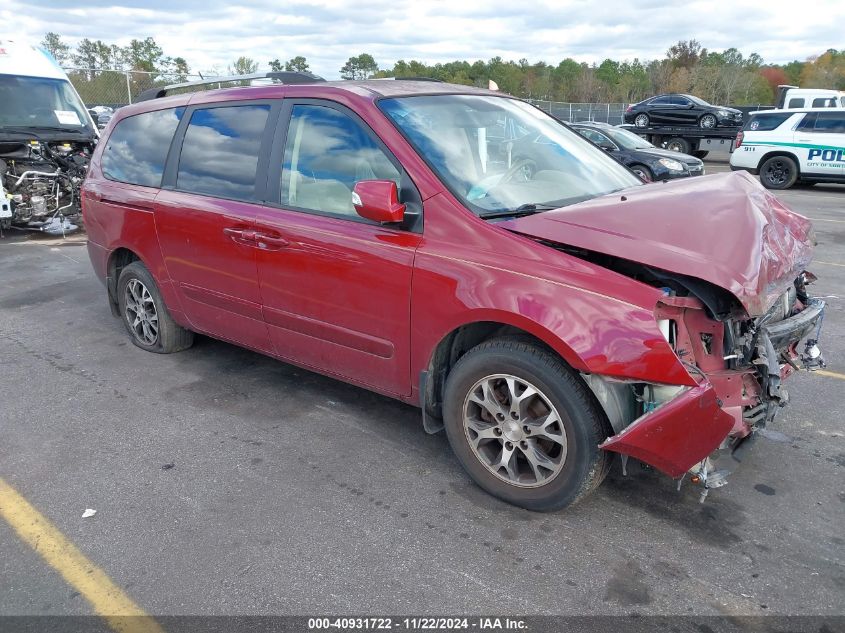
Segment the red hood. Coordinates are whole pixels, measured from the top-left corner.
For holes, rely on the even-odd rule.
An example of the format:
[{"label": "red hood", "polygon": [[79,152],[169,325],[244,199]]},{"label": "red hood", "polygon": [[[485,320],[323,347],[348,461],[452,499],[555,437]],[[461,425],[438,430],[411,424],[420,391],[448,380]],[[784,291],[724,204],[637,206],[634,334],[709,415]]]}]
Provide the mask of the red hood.
[{"label": "red hood", "polygon": [[605,196],[575,205],[503,222],[500,226],[529,236],[618,257],[705,280],[731,292],[751,316],[763,314],[811,261],[814,240],[810,220],[790,211],[745,172],[735,172],[648,185]]}]

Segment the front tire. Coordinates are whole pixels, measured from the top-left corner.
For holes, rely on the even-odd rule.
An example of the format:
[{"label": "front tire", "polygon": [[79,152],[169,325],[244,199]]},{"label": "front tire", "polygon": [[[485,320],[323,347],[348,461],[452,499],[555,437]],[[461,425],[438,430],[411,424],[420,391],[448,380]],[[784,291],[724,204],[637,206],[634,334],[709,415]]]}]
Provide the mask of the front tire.
[{"label": "front tire", "polygon": [[717,120],[714,114],[705,114],[700,118],[699,123],[700,127],[704,129],[714,129],[717,125]]},{"label": "front tire", "polygon": [[172,318],[152,276],[141,262],[135,261],[123,268],[117,281],[117,291],[119,311],[123,322],[135,345],[147,351],[155,353],[174,353],[188,348],[193,344],[194,333],[178,325]]},{"label": "front tire", "polygon": [[648,183],[653,182],[654,178],[652,173],[650,169],[644,165],[638,164],[630,165],[630,169],[645,182]]},{"label": "front tire", "polygon": [[768,189],[778,190],[787,189],[794,185],[798,178],[798,167],[796,162],[791,158],[784,156],[776,156],[766,160],[762,165],[760,169],[760,179],[762,184]]},{"label": "front tire", "polygon": [[498,338],[479,344],[460,359],[447,378],[444,406],[444,421],[449,441],[460,463],[477,484],[492,495],[517,506],[536,511],[551,511],[574,504],[599,485],[608,472],[611,456],[597,447],[608,435],[608,422],[585,383],[553,353],[520,339]]}]

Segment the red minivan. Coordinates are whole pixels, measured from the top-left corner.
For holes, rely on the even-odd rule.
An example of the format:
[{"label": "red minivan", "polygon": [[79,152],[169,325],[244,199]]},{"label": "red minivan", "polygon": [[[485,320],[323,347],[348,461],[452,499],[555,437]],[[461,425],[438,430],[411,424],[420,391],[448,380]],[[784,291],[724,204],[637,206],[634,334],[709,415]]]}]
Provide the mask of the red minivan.
[{"label": "red minivan", "polygon": [[613,452],[639,459],[677,479],[689,471],[703,492],[722,485],[735,462],[788,398],[781,381],[796,368],[823,365],[816,342],[825,304],[807,293],[813,239],[811,225],[741,172],[647,185],[575,131],[525,102],[496,92],[428,81],[323,82],[313,78],[306,83],[235,88],[155,98],[118,110],[93,155],[82,196],[90,259],[107,289],[112,312],[122,319],[135,345],[150,352],[171,353],[190,347],[196,331],[419,406],[426,431],[445,430],[459,461],[480,487],[509,502],[535,511],[570,505],[594,489],[607,474]]}]

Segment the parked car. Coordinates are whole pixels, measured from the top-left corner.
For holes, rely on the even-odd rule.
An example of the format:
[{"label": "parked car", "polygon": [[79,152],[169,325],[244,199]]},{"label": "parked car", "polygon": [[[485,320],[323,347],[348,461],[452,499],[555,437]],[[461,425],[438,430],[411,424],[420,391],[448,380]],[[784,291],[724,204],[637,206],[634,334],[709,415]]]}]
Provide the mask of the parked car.
[{"label": "parked car", "polygon": [[604,150],[647,182],[700,175],[704,174],[703,161],[690,155],[659,148],[632,132],[603,123],[591,122],[571,124],[574,129]]},{"label": "parked car", "polygon": [[763,185],[770,189],[787,189],[798,183],[845,182],[845,108],[824,108],[793,110],[771,110],[752,113],[743,130],[738,134],[730,162],[731,170],[745,170],[758,175]]},{"label": "parked car", "polygon": [[109,112],[103,111],[97,115],[97,125],[98,129],[103,130],[111,120],[113,116],[113,112]]},{"label": "parked car", "polygon": [[[812,225],[743,173],[728,173],[649,186],[576,132],[527,103],[497,92],[427,81],[316,82],[297,85],[248,87],[166,96],[121,108],[93,156],[83,195],[90,258],[112,307],[138,348],[160,354],[189,348],[197,331],[419,406],[427,432],[445,431],[459,461],[480,487],[509,502],[535,511],[562,508],[585,496],[605,478],[613,452],[643,460],[676,479],[691,471],[704,492],[724,484],[727,472],[751,441],[753,429],[770,421],[788,398],[781,382],[796,366],[822,363],[815,339],[825,303],[809,295]],[[537,150],[517,160],[510,141],[515,134],[534,138],[522,151]],[[526,159],[543,168],[526,174]]]},{"label": "parked car", "polygon": [[733,108],[712,105],[697,97],[686,94],[665,94],[653,97],[629,106],[624,114],[624,122],[643,128],[653,125],[684,125],[697,126],[704,129],[711,129],[719,126],[728,127],[734,127],[742,125],[742,112]]}]

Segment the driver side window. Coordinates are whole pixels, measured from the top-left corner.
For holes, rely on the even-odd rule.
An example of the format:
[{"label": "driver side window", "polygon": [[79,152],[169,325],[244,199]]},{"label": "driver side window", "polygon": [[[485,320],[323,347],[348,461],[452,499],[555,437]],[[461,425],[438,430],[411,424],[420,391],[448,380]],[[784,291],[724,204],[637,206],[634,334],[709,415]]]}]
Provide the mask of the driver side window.
[{"label": "driver side window", "polygon": [[330,107],[314,105],[294,105],[286,140],[281,180],[281,206],[357,218],[352,202],[352,191],[356,182],[364,180],[392,180],[400,186],[400,173],[365,128],[360,123],[341,111]]}]

